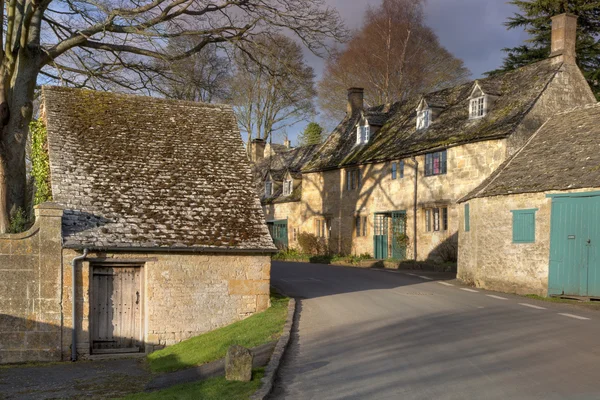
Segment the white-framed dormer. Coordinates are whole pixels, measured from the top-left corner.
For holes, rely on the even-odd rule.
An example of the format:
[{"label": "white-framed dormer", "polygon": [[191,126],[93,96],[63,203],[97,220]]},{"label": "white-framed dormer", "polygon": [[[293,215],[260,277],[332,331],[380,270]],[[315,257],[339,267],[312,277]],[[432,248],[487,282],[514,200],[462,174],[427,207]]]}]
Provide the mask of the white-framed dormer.
[{"label": "white-framed dormer", "polygon": [[371,133],[371,128],[369,123],[366,118],[362,118],[359,122],[356,127],[356,144],[359,145],[365,144],[369,142]]},{"label": "white-framed dormer", "polygon": [[422,98],[416,111],[417,112],[416,127],[417,130],[427,129],[432,121],[433,117],[433,114],[431,109],[427,103],[425,99]]},{"label": "white-framed dormer", "polygon": [[287,174],[283,182],[283,196],[290,196],[293,192],[293,180],[289,173]]},{"label": "white-framed dormer", "polygon": [[491,108],[492,104],[497,98],[497,96],[492,94],[486,93],[482,88],[478,81],[476,81],[471,92],[469,99],[469,119],[479,119],[485,117]]}]

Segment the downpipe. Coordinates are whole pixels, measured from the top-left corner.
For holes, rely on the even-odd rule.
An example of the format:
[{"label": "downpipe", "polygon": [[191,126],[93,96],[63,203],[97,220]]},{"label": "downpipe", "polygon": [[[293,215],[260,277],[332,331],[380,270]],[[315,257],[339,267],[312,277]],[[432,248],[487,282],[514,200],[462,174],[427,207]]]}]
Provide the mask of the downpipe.
[{"label": "downpipe", "polygon": [[418,224],[417,223],[418,193],[418,170],[419,164],[416,158],[413,155],[412,160],[414,164],[414,170],[415,174],[414,181],[414,193],[413,216],[413,245],[414,247],[413,252],[415,263],[417,260],[417,228]]},{"label": "downpipe", "polygon": [[76,294],[77,290],[76,283],[76,268],[77,262],[84,260],[88,254],[88,249],[84,248],[82,255],[74,257],[71,262],[72,272],[72,333],[71,356],[71,361],[73,362],[77,361],[77,339],[76,316]]}]

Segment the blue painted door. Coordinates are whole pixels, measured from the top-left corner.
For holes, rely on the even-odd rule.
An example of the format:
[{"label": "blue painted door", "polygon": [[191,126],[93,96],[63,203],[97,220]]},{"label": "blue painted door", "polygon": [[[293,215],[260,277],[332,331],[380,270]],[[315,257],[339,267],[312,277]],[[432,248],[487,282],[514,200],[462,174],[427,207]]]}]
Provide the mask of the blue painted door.
[{"label": "blue painted door", "polygon": [[388,221],[389,219],[387,215],[383,214],[375,214],[374,227],[374,254],[376,259],[388,259],[388,228],[389,230]]},{"label": "blue painted door", "polygon": [[402,260],[406,259],[406,212],[393,212],[392,215],[392,258],[398,260]]},{"label": "blue painted door", "polygon": [[273,240],[277,248],[282,249],[286,249],[289,243],[288,240],[288,229],[287,220],[281,220],[277,221],[268,222],[267,224]]},{"label": "blue painted door", "polygon": [[600,296],[600,260],[598,253],[600,242],[600,197],[561,197],[553,199],[552,207],[550,249],[549,284],[549,294],[563,294],[585,296]]}]

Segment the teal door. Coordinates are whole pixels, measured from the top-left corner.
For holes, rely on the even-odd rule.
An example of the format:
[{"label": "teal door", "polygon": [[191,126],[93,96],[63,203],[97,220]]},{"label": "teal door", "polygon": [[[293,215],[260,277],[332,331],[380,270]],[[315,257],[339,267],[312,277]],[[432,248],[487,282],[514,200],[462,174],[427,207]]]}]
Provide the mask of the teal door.
[{"label": "teal door", "polygon": [[390,215],[392,215],[392,258],[398,260],[402,260],[406,259],[406,212],[394,212]]},{"label": "teal door", "polygon": [[286,249],[289,243],[288,240],[288,229],[287,220],[280,220],[276,221],[267,222],[268,227],[275,245],[280,249]]},{"label": "teal door", "polygon": [[561,294],[585,296],[600,296],[600,266],[598,254],[598,250],[600,243],[600,197],[557,197],[553,199],[552,207],[550,249],[549,284],[549,294]]},{"label": "teal door", "polygon": [[388,230],[389,228],[388,223],[389,217],[385,214],[375,214],[374,227],[374,254],[376,259],[388,259]]}]

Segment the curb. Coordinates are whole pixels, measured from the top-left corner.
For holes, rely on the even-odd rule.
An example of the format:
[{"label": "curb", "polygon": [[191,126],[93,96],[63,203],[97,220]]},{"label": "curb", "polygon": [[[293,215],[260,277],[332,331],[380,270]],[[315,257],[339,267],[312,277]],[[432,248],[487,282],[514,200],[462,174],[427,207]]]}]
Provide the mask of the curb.
[{"label": "curb", "polygon": [[288,305],[288,312],[286,322],[283,329],[283,335],[279,338],[270,360],[265,370],[265,374],[261,381],[261,387],[249,398],[252,400],[264,400],[272,391],[274,382],[286,349],[287,349],[291,335],[291,331],[296,311],[296,299],[290,298]]}]

